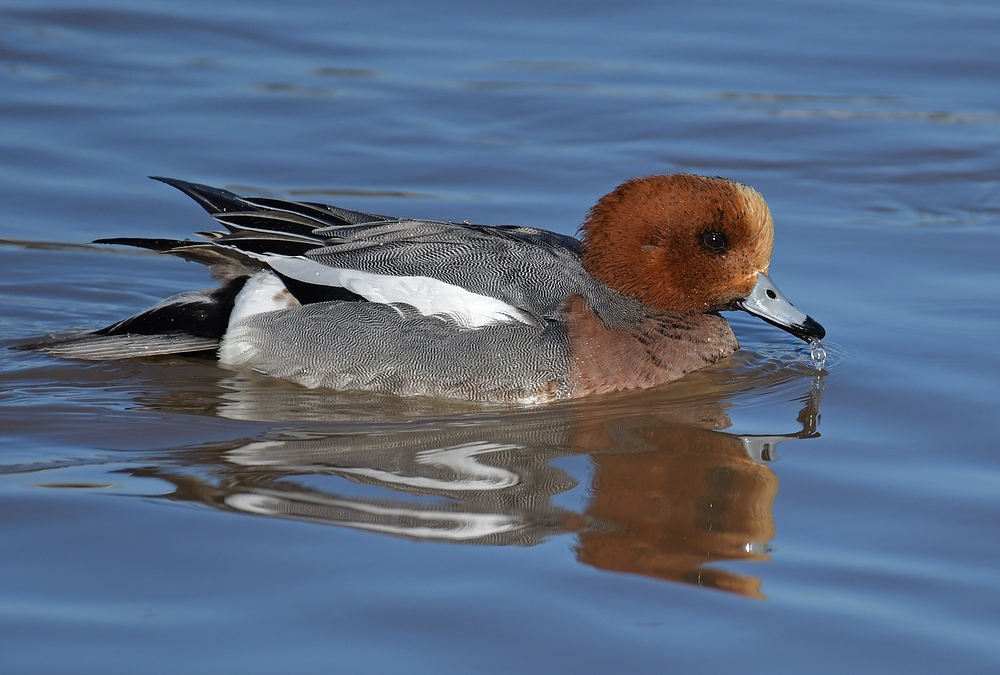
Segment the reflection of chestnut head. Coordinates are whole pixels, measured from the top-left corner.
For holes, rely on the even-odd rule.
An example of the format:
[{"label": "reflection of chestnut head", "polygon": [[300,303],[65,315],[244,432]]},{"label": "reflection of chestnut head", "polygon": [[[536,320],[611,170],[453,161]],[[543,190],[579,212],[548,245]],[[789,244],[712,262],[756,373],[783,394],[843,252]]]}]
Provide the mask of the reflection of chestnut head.
[{"label": "reflection of chestnut head", "polygon": [[[592,485],[593,497],[585,513],[592,519],[607,524],[581,533],[577,553],[580,561],[603,569],[635,573],[721,589],[761,599],[760,580],[712,568],[703,568],[704,563],[725,560],[766,560],[766,543],[775,535],[772,508],[779,480],[768,467],[751,461],[739,439],[730,435],[679,425],[629,429],[617,438],[613,451],[592,456],[596,469]],[[646,451],[620,452],[629,447]]]}]

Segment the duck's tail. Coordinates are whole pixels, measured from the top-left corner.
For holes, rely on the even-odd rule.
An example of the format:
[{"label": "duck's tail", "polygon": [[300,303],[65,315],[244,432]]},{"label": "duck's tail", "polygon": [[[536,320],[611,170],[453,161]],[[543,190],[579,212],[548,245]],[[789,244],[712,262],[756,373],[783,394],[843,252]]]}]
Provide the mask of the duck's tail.
[{"label": "duck's tail", "polygon": [[[237,295],[251,277],[262,271],[269,271],[268,256],[297,256],[324,245],[336,230],[363,224],[386,222],[391,218],[310,202],[295,202],[263,197],[242,197],[226,190],[181,180],[153,176],[158,180],[182,191],[204,208],[226,231],[197,232],[203,240],[122,237],[98,239],[94,243],[132,246],[169,254],[206,265],[221,286],[215,289],[175,295],[142,312],[97,331],[61,336],[52,336],[15,346],[17,350],[35,350],[62,357],[92,360],[104,360],[184,353],[214,353],[226,331]],[[342,288],[308,284],[276,274],[301,304],[331,300],[353,300],[360,297]]]},{"label": "duck's tail", "polygon": [[208,355],[215,352],[227,328],[237,295],[248,279],[244,276],[233,280],[216,289],[183,293],[168,298],[150,308],[121,321],[96,331],[60,336],[52,336],[12,347],[20,351],[39,351],[60,357],[90,360],[110,360],[183,353],[188,354],[204,353]]}]

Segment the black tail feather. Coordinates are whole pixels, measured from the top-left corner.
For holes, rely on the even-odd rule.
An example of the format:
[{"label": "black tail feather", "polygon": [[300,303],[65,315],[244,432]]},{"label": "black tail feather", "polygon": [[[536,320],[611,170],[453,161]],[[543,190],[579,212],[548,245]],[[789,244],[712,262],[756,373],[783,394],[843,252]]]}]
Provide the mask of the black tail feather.
[{"label": "black tail feather", "polygon": [[173,296],[144,311],[95,332],[100,335],[117,335],[134,334],[149,335],[179,333],[219,340],[224,335],[237,295],[247,281],[247,277],[240,277],[232,280],[217,289]]},{"label": "black tail feather", "polygon": [[123,245],[151,250],[159,252],[169,252],[174,249],[198,243],[188,240],[165,239],[159,238],[147,238],[117,237],[115,238],[104,238],[95,240],[91,243],[100,244]]},{"label": "black tail feather", "polygon": [[19,351],[39,351],[57,356],[90,360],[110,360],[184,353],[207,353],[215,350],[226,331],[236,296],[246,283],[246,276],[231,281],[219,288],[209,291],[184,293],[173,296],[133,316],[96,331],[56,337],[49,337],[13,347]]}]

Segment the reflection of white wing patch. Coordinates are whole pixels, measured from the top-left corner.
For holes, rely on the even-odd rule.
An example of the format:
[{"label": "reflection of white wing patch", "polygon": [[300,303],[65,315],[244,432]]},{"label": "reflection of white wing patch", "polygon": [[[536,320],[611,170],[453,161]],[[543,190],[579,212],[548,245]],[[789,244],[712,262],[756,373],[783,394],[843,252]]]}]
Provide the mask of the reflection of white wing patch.
[{"label": "reflection of white wing patch", "polygon": [[365,476],[385,483],[403,485],[415,488],[432,489],[452,492],[508,489],[520,483],[520,476],[503,468],[480,463],[474,456],[487,453],[519,448],[521,446],[498,444],[483,441],[437,449],[424,450],[417,453],[416,460],[419,464],[448,468],[455,472],[458,476],[448,478],[397,473],[367,467],[337,468],[336,472]]},{"label": "reflection of white wing patch", "polygon": [[286,445],[284,441],[261,441],[247,444],[226,453],[226,461],[245,466],[293,466],[298,470],[308,469],[330,471],[341,474],[359,475],[391,485],[403,485],[414,488],[453,492],[499,490],[517,486],[521,480],[518,475],[504,468],[482,463],[477,460],[478,455],[517,449],[522,446],[482,441],[420,451],[415,458],[418,464],[449,469],[457,475],[450,477],[415,475],[378,469],[373,467],[342,467],[330,468],[310,463],[290,462],[275,455]]},{"label": "reflection of white wing patch", "polygon": [[384,304],[404,303],[412,306],[425,316],[442,315],[450,317],[464,328],[480,328],[490,324],[517,321],[531,325],[538,323],[526,312],[495,298],[474,293],[462,288],[430,277],[382,275],[350,269],[329,267],[305,257],[259,256],[278,273],[308,283],[344,288],[370,301]]},{"label": "reflection of white wing patch", "polygon": [[305,520],[419,539],[442,541],[469,541],[516,531],[524,528],[523,518],[502,514],[453,512],[421,508],[417,505],[396,507],[278,491],[260,489],[250,493],[237,493],[226,496],[225,502],[227,506],[243,512]]},{"label": "reflection of white wing patch", "polygon": [[515,486],[521,481],[517,475],[505,469],[479,462],[475,456],[496,452],[518,449],[521,446],[480,441],[442,448],[423,450],[417,453],[416,460],[420,464],[450,468],[462,477],[467,485],[466,489],[500,489]]}]

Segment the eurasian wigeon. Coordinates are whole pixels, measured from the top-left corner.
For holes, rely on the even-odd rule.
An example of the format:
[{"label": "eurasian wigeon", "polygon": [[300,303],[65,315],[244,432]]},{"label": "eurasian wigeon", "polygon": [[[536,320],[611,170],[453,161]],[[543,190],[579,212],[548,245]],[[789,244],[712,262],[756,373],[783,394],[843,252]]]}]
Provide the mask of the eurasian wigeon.
[{"label": "eurasian wigeon", "polygon": [[213,290],[177,294],[138,314],[98,331],[39,341],[22,347],[65,357],[99,360],[214,351],[219,361],[313,387],[505,402],[537,403],[659,385],[730,356],[739,345],[721,310],[744,309],[806,341],[826,335],[822,327],[787,301],[767,275],[773,242],[773,218],[762,196],[751,188],[731,180],[679,174],[629,180],[599,200],[580,227],[581,239],[532,228],[405,219],[358,212],[317,203],[241,197],[228,191],[173,179],[157,178],[196,199],[227,231],[199,233],[206,241],[134,238],[103,239],[96,242],[143,247],[207,264],[221,285]]}]

